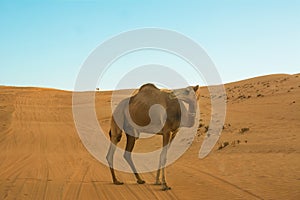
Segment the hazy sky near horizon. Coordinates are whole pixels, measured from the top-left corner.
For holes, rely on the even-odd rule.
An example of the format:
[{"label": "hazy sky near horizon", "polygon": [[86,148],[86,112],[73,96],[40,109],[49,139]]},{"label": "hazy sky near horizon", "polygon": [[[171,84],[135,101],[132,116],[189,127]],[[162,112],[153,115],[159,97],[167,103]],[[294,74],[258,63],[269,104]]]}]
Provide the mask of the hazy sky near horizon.
[{"label": "hazy sky near horizon", "polygon": [[[0,85],[51,87],[54,88],[72,90],[78,74],[82,65],[92,51],[104,41],[122,32],[145,27],[154,27],[173,30],[185,35],[197,42],[206,52],[214,62],[224,83],[266,74],[281,73],[300,73],[300,2],[296,0],[281,1],[277,0],[225,0],[189,1],[167,0],[140,1],[136,0],[128,1],[123,0],[113,1],[83,1],[77,0],[31,1],[25,0],[16,1],[0,0]],[[108,80],[104,79],[103,89],[113,89]],[[198,81],[194,79],[189,83],[193,84]],[[119,65],[125,69],[131,66]],[[110,75],[111,80],[116,78]]]}]

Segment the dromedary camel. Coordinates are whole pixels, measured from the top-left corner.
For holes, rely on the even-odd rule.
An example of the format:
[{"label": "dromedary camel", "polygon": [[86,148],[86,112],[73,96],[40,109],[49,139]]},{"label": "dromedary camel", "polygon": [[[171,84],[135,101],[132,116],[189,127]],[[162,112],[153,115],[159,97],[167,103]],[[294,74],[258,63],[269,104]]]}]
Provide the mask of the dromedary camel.
[{"label": "dromedary camel", "polygon": [[[111,143],[106,157],[111,171],[113,182],[114,184],[119,185],[124,184],[116,178],[113,165],[113,158],[116,148],[117,143],[121,140],[123,129],[127,138],[127,142],[124,157],[130,166],[136,177],[138,184],[143,184],[146,182],[141,179],[136,169],[131,157],[131,153],[140,132],[159,134],[163,136],[163,148],[160,156],[160,160],[155,184],[162,185],[162,190],[167,190],[171,189],[167,184],[165,178],[165,169],[167,150],[171,142],[174,138],[180,127],[192,127],[195,122],[195,117],[198,94],[198,86],[179,89],[168,91],[158,89],[154,84],[146,84],[141,86],[136,94],[129,98],[122,100],[117,106],[113,114],[111,122],[111,128],[109,132]],[[189,106],[188,110],[183,106],[183,102],[187,103]],[[160,168],[162,172],[162,182],[160,182]],[[159,105],[164,108],[160,110]]]}]

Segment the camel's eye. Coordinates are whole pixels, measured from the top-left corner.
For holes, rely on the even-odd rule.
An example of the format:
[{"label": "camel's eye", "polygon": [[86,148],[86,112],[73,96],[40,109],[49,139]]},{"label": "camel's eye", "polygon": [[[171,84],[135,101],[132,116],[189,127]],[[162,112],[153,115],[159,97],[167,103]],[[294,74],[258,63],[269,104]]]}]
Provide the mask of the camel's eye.
[{"label": "camel's eye", "polygon": [[184,89],[184,95],[188,95],[190,91],[188,90],[190,89],[186,89],[185,91]]}]

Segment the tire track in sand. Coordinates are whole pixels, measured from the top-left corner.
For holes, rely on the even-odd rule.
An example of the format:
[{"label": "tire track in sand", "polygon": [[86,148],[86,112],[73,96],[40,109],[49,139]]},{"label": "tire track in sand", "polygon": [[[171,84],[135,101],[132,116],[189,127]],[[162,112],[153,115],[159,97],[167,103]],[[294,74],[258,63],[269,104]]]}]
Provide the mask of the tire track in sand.
[{"label": "tire track in sand", "polygon": [[237,195],[242,196],[244,195],[242,194],[247,194],[248,197],[253,197],[251,198],[263,200],[264,198],[261,197],[243,188],[228,181],[224,179],[209,173],[202,170],[198,169],[191,165],[189,166],[182,165],[182,167],[186,168],[188,172],[189,171],[194,171],[193,175],[194,174],[197,174],[202,173],[201,180],[202,178],[208,181],[213,183],[221,188],[225,189],[223,190],[235,191]]}]

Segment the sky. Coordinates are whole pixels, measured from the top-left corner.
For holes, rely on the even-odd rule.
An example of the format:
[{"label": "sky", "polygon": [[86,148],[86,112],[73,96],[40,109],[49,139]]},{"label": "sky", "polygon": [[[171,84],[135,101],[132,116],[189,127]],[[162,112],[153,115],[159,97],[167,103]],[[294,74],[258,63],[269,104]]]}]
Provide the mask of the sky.
[{"label": "sky", "polygon": [[[64,0],[43,1],[13,0],[0,0],[0,85],[49,87],[58,89],[73,90],[79,72],[88,57],[97,47],[110,38],[124,32],[145,27],[154,27],[176,31],[190,38],[201,46],[214,63],[223,82],[226,83],[262,75],[278,73],[286,73],[291,74],[300,72],[300,2],[288,0],[198,0],[192,1],[162,0],[143,1],[139,0],[97,1]],[[144,64],[140,60],[149,59],[145,64],[151,63],[151,58],[156,52],[148,51],[140,57],[138,53],[130,55],[123,63],[119,60],[115,66],[115,70],[99,81],[100,87],[104,89],[112,89],[120,77],[114,75],[119,68],[127,72],[133,64]],[[190,84],[194,84],[198,81],[189,70],[184,70],[189,67],[178,61],[182,65],[175,68],[191,75]],[[159,62],[169,57],[163,53],[154,62]],[[177,58],[165,64],[172,65]],[[133,59],[139,60],[139,62],[128,62]],[[204,84],[202,80],[199,79],[199,84]],[[114,79],[114,84],[109,83]]]}]

